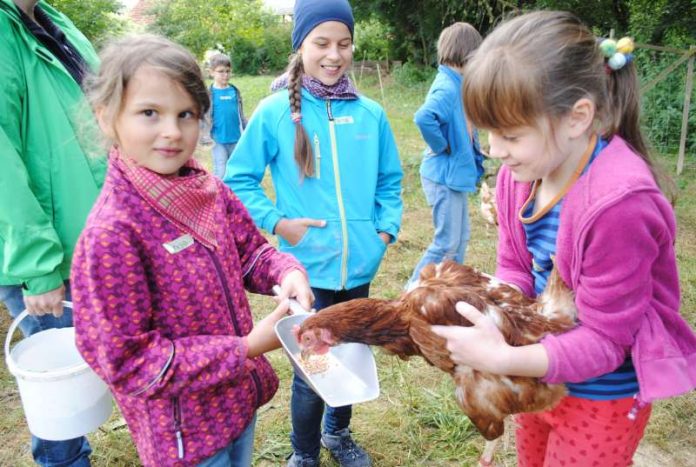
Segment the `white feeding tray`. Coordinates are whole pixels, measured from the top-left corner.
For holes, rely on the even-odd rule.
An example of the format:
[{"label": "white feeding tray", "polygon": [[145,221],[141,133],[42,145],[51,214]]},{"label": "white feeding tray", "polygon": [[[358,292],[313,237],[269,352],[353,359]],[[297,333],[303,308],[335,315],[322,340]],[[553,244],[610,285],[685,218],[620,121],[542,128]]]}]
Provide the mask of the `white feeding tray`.
[{"label": "white feeding tray", "polygon": [[355,343],[346,343],[332,347],[327,355],[327,370],[319,373],[309,374],[299,362],[301,350],[292,331],[293,327],[300,324],[311,315],[302,309],[297,302],[291,301],[291,309],[296,314],[280,319],[275,326],[275,331],[281,343],[297,374],[331,407],[338,407],[360,403],[376,399],[379,395],[379,385],[374,355],[368,345]]}]

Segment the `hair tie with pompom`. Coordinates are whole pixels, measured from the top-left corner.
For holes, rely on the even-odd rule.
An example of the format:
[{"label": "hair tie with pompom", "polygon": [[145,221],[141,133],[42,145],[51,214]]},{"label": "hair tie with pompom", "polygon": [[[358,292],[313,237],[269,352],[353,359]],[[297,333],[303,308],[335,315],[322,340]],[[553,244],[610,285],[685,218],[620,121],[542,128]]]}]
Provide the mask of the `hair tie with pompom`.
[{"label": "hair tie with pompom", "polygon": [[292,112],[291,114],[291,118],[294,123],[297,124],[301,122],[302,117],[301,113],[297,112]]},{"label": "hair tie with pompom", "polygon": [[630,37],[624,37],[617,41],[610,39],[605,39],[600,42],[599,49],[606,60],[607,70],[609,72],[618,70],[622,68],[633,60],[633,55],[632,53],[636,46]]}]

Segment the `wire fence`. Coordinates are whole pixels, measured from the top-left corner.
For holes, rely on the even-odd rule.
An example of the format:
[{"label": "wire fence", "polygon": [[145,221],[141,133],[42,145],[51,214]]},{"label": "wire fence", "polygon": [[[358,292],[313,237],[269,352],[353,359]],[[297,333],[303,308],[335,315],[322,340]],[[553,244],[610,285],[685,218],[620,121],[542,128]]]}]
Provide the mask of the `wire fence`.
[{"label": "wire fence", "polygon": [[[674,159],[676,165],[681,160],[684,167],[691,168],[696,166],[696,100],[693,95],[693,61],[696,50],[693,46],[688,50],[675,49],[641,44],[636,52],[637,67],[641,79],[643,127],[654,150],[659,153]],[[685,102],[688,106],[685,112]]]}]

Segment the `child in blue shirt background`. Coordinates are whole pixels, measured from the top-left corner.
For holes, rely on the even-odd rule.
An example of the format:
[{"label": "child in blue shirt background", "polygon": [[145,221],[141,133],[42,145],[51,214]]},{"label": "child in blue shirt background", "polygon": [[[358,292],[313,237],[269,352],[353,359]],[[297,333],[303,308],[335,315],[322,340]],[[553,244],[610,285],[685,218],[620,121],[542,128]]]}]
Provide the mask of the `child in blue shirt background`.
[{"label": "child in blue shirt background", "polygon": [[228,82],[231,71],[231,62],[229,56],[222,54],[217,54],[210,58],[210,68],[213,78],[213,83],[210,88],[211,96],[211,138],[215,142],[212,150],[213,166],[213,174],[220,178],[224,176],[227,161],[232,153],[241,135],[246,123],[243,112],[242,97],[237,87]]}]

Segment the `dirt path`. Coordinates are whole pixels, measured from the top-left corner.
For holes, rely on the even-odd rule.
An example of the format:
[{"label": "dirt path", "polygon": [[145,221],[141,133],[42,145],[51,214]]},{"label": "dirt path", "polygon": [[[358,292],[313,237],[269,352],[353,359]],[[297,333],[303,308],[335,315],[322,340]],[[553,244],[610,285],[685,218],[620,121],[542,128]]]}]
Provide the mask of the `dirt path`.
[{"label": "dirt path", "polygon": [[656,446],[644,442],[639,447],[634,457],[633,462],[633,467],[696,467],[696,447],[690,447],[689,449],[671,453],[666,452]]}]

